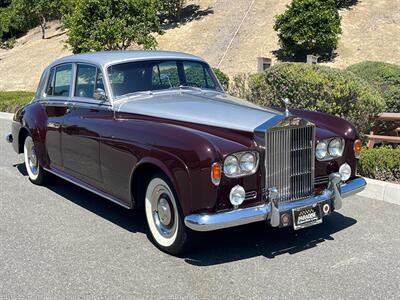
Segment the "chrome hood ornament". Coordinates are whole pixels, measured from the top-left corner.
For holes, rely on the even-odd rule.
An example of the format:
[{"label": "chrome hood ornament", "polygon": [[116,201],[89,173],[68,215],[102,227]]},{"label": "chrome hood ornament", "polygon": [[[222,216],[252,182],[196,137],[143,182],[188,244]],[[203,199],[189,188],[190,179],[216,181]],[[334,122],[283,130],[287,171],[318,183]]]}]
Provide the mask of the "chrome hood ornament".
[{"label": "chrome hood ornament", "polygon": [[284,103],[285,107],[285,117],[287,117],[291,116],[291,112],[290,114],[289,109],[290,100],[287,98],[283,98],[282,101]]}]

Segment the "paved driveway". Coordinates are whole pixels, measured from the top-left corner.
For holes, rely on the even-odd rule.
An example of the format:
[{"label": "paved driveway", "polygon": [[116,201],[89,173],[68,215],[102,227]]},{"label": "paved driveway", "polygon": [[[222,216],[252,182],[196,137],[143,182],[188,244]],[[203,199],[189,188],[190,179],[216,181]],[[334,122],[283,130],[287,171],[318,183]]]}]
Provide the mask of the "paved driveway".
[{"label": "paved driveway", "polygon": [[[157,250],[147,239],[145,218],[139,213],[133,214],[92,194],[61,180],[55,180],[49,187],[38,187],[29,182],[22,164],[24,158],[13,153],[11,147],[2,139],[0,143],[0,299],[97,298],[164,298],[168,299],[243,298],[355,298],[386,299],[399,297],[400,267],[400,206],[360,197],[354,197],[345,201],[343,209],[329,217],[321,225],[300,231],[267,229],[263,223],[210,233],[202,237],[202,244],[184,258],[172,257]],[[4,136],[10,125],[10,121],[0,120],[0,136]]]}]

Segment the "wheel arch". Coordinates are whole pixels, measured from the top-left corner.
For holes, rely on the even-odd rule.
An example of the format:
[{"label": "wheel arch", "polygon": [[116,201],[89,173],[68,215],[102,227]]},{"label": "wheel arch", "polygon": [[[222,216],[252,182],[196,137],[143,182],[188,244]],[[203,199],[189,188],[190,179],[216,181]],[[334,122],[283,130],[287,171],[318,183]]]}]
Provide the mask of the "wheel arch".
[{"label": "wheel arch", "polygon": [[28,129],[24,127],[21,127],[18,134],[18,152],[19,154],[24,152],[24,143],[27,136],[31,135]]},{"label": "wheel arch", "polygon": [[163,173],[169,180],[178,196],[177,200],[184,214],[188,213],[190,210],[190,178],[185,166],[182,166],[180,162],[174,160],[173,166],[168,166],[162,161],[153,157],[146,157],[138,163],[132,172],[130,180],[130,192],[132,199],[133,208],[144,208],[144,199],[147,186],[153,176],[158,173]]}]

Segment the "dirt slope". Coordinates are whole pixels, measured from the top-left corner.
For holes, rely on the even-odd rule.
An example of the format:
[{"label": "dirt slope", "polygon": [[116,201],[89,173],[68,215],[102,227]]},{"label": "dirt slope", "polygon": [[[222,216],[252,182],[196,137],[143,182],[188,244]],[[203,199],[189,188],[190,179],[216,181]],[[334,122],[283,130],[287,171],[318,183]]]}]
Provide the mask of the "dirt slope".
[{"label": "dirt slope", "polygon": [[[256,57],[261,56],[272,57],[275,62],[272,52],[279,48],[276,34],[273,29],[274,16],[283,12],[290,0],[193,0],[188,2],[198,17],[191,21],[172,28],[167,28],[165,34],[157,37],[158,43],[158,49],[184,51],[203,57],[214,66],[218,66],[230,75],[245,72],[256,72]],[[339,45],[335,61],[327,64],[333,66],[343,68],[353,63],[365,60],[380,60],[400,64],[400,0],[362,0],[350,9],[341,12],[343,33]],[[41,72],[45,66],[55,59],[71,53],[64,48],[65,34],[60,30],[58,22],[52,22],[48,34],[49,38],[41,41],[39,28],[33,29],[25,36],[17,41],[16,47],[11,50],[0,50],[0,90],[35,90]]]}]

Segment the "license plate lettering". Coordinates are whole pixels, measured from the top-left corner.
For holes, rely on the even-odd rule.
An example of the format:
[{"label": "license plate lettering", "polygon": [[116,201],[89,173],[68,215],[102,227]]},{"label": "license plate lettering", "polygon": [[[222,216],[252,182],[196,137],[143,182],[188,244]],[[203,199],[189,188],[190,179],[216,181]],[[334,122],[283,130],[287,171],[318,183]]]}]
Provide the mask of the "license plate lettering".
[{"label": "license plate lettering", "polygon": [[315,205],[313,206],[309,206],[297,208],[292,210],[293,222],[294,229],[299,229],[314,225],[321,223],[322,223],[322,219],[319,206]]}]

